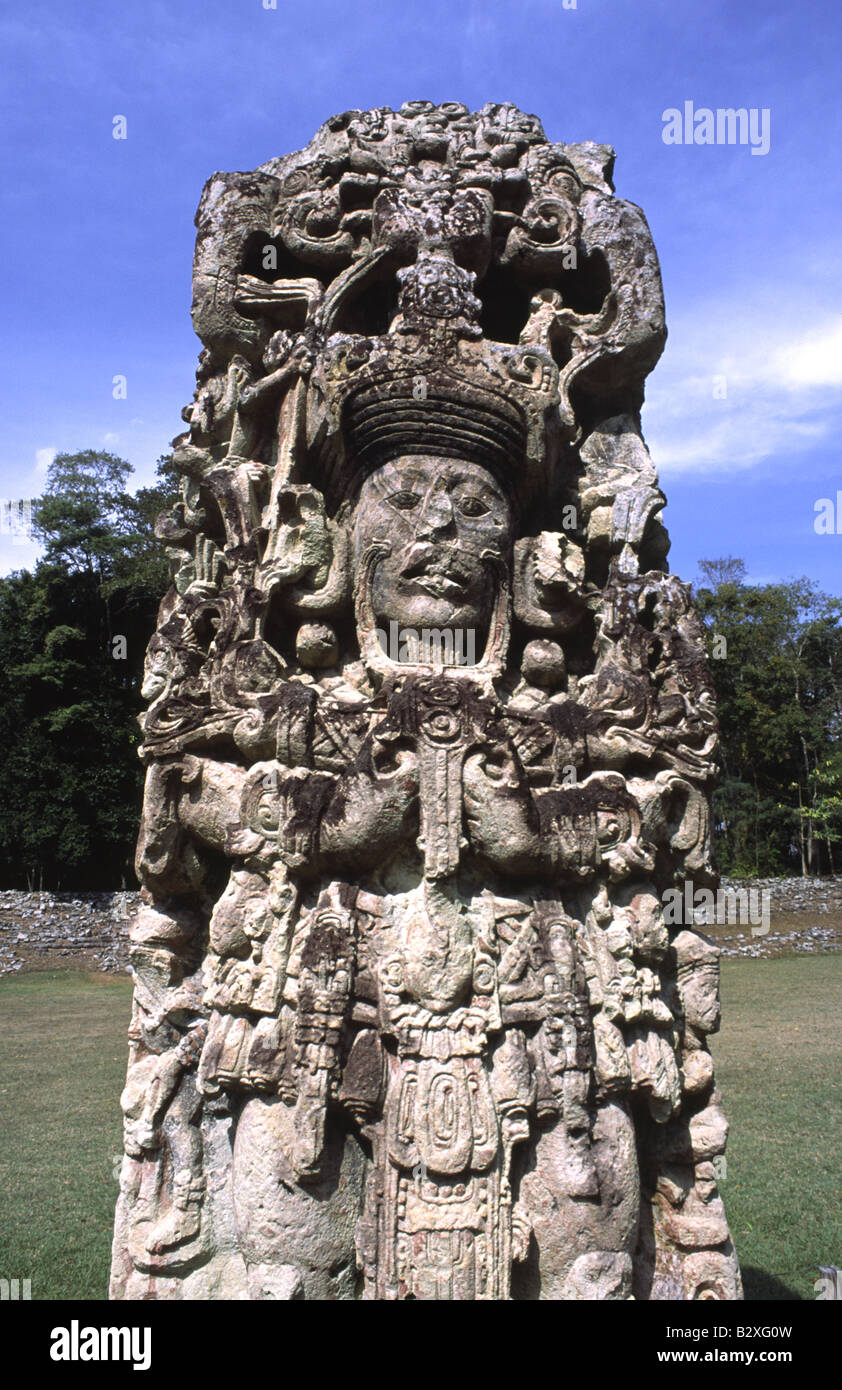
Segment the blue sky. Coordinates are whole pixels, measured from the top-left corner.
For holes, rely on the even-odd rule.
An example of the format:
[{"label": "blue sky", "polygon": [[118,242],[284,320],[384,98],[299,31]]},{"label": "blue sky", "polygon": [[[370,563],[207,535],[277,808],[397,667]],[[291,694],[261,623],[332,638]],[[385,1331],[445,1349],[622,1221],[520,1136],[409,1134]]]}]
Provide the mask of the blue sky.
[{"label": "blue sky", "polygon": [[[831,592],[842,593],[842,534],[815,535],[814,502],[842,490],[842,257],[839,252],[842,18],[828,0],[578,0],[574,9],[557,0],[381,0],[377,2],[258,0],[35,1],[6,3],[0,9],[4,72],[2,96],[2,257],[4,428],[0,458],[0,497],[36,496],[53,451],[101,446],[130,459],[140,483],[151,479],[155,460],[181,428],[180,409],[191,397],[198,344],[189,320],[193,216],[205,178],[216,169],[246,169],[305,144],[327,116],[350,107],[397,106],[407,99],[513,102],[540,116],[551,140],[599,140],[617,148],[616,191],[645,208],[661,258],[670,333],[667,349],[649,384],[643,426],[667,496],[672,569],[693,579],[698,557],[743,555],[756,582],[809,573]],[[769,108],[770,153],[754,157],[749,146],[665,145],[663,111],[689,101],[698,107]],[[0,533],[0,573],[31,563],[36,552]],[[112,399],[114,375],[127,376],[127,399]],[[127,140],[112,139],[113,116],[126,116]]]}]

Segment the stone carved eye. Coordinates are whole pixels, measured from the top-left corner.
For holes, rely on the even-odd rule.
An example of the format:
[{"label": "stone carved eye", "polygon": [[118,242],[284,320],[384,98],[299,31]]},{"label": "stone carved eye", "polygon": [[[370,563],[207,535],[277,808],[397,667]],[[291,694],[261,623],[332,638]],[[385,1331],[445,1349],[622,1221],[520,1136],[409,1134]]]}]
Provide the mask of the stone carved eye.
[{"label": "stone carved eye", "polygon": [[414,509],[418,504],[420,500],[420,495],[407,489],[403,489],[390,495],[387,500],[398,510],[407,511]]},{"label": "stone carved eye", "polygon": [[458,505],[459,509],[465,516],[472,517],[479,517],[487,514],[490,510],[489,505],[479,496],[469,494],[458,499]]}]

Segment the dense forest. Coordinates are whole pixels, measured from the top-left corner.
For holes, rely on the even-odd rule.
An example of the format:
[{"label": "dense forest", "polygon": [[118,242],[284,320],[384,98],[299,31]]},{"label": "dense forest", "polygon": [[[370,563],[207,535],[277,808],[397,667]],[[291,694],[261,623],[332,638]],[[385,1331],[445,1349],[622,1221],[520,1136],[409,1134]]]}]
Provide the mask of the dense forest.
[{"label": "dense forest", "polygon": [[717,860],[721,871],[737,875],[815,874],[842,871],[842,856],[833,849],[842,831],[842,600],[823,594],[807,577],[766,585],[747,585],[742,560],[699,561],[703,579],[695,588],[696,603],[709,635],[709,651],[720,720],[720,784],[714,796]]},{"label": "dense forest", "polygon": [[0,739],[4,754],[0,768],[0,886],[74,890],[136,886],[132,865],[142,787],[142,768],[137,755],[144,653],[168,579],[167,564],[154,532],[155,515],[174,499],[176,484],[168,457],[158,461],[158,485],[130,495],[126,489],[132,466],[108,453],[85,451],[74,455],[58,454],[49,468],[45,492],[33,508],[33,528],[44,552],[33,573],[23,570],[0,579]]},{"label": "dense forest", "polygon": [[[159,459],[156,486],[128,493],[131,465],[109,453],[58,454],[50,466],[44,493],[33,509],[34,527],[44,553],[32,573],[24,570],[0,579],[0,872],[0,887],[72,890],[134,886],[132,863],[140,803],[142,770],[137,755],[144,652],[168,578],[166,560],[154,533],[155,516],[175,500],[176,480],[169,457]],[[842,869],[842,742],[842,601],[822,593],[806,578],[765,585],[748,585],[741,559],[702,560],[694,596],[707,631],[721,727],[721,775],[715,798],[716,849],[720,871],[734,875],[819,874]]]}]

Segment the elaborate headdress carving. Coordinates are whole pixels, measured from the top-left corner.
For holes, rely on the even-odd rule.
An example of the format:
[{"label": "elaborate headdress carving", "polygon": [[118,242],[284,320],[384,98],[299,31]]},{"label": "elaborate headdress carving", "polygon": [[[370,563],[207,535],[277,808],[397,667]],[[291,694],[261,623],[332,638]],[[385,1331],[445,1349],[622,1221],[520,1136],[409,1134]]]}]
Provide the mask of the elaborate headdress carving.
[{"label": "elaborate headdress carving", "polygon": [[468,460],[490,469],[515,498],[531,498],[548,483],[557,445],[558,371],[550,355],[535,348],[504,345],[482,339],[478,318],[479,303],[472,292],[474,273],[462,270],[442,253],[421,253],[415,265],[399,271],[400,291],[398,313],[387,336],[361,339],[342,336],[329,341],[313,379],[323,396],[329,423],[324,465],[330,490],[341,495],[355,478],[400,455],[423,454]]}]

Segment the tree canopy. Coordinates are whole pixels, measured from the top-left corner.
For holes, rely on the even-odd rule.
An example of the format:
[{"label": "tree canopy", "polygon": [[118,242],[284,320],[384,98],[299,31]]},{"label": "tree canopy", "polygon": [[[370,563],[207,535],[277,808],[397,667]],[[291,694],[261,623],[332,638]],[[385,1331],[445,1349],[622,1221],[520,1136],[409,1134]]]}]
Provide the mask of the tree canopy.
[{"label": "tree canopy", "polygon": [[721,783],[714,800],[717,817],[716,843],[720,868],[731,873],[832,872],[836,866],[832,848],[842,829],[840,798],[842,791],[842,602],[821,592],[808,577],[764,585],[746,584],[744,563],[730,557],[726,560],[700,562],[703,580],[694,592],[697,605],[710,637],[711,665],[717,694],[721,741]]},{"label": "tree canopy", "polygon": [[154,514],[174,499],[174,476],[169,458],[159,460],[156,486],[128,494],[131,465],[111,454],[90,450],[57,455],[49,469],[44,493],[34,507],[33,528],[45,551],[32,573],[23,570],[0,580],[0,734],[5,752],[0,768],[0,880],[5,886],[63,888],[114,888],[133,881],[132,861],[140,800],[141,768],[138,760],[140,693],[145,649],[167,581],[166,563],[154,533]]}]

